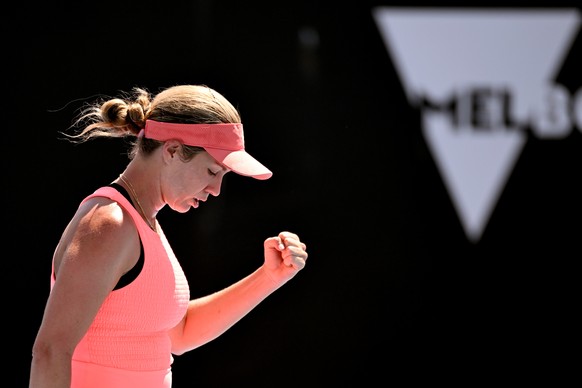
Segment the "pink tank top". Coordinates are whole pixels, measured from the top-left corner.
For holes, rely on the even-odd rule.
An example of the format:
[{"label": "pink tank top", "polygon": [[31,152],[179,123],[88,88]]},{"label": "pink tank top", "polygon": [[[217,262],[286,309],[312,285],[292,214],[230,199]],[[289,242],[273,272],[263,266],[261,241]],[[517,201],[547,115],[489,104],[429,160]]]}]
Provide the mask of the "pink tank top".
[{"label": "pink tank top", "polygon": [[129,388],[167,388],[172,386],[171,365],[173,361],[168,330],[178,324],[186,312],[190,295],[186,277],[159,225],[157,233],[152,231],[136,210],[124,196],[112,187],[101,187],[82,201],[98,196],[109,198],[119,203],[132,217],[137,227],[144,249],[144,263],[141,272],[130,284],[111,292],[104,302],[88,331],[78,345],[73,355],[72,372],[72,388]]}]

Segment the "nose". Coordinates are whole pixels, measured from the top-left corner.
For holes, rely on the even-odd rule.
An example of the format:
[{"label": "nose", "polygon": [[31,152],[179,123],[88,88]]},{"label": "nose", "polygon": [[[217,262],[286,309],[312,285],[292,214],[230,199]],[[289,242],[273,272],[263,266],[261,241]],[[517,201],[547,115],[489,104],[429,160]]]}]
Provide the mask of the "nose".
[{"label": "nose", "polygon": [[217,179],[216,179],[207,186],[205,191],[211,195],[216,197],[219,196],[221,188],[222,181],[222,177],[217,177]]}]

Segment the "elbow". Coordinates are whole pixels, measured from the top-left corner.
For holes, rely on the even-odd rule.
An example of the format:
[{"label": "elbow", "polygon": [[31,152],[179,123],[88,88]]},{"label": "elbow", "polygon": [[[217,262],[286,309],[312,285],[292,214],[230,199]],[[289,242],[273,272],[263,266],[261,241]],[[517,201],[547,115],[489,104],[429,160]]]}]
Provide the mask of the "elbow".
[{"label": "elbow", "polygon": [[203,345],[210,341],[206,341],[199,339],[189,339],[181,338],[178,340],[174,339],[171,344],[171,353],[178,356],[182,355]]},{"label": "elbow", "polygon": [[182,347],[172,346],[171,353],[174,355],[178,356],[182,355],[187,352],[187,349],[181,348]]},{"label": "elbow", "polygon": [[178,356],[182,355],[186,353],[191,350],[195,349],[196,347],[197,346],[191,347],[177,346],[173,345],[171,351],[172,354]]},{"label": "elbow", "polygon": [[32,349],[32,365],[53,365],[57,363],[67,362],[71,362],[74,349],[67,346],[59,346],[59,342],[41,341],[37,339],[34,343]]}]

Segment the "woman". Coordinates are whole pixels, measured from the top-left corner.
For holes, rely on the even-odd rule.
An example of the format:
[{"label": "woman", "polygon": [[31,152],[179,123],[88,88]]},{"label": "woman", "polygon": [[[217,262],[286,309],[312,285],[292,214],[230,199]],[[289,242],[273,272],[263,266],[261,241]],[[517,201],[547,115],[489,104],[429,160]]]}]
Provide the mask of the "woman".
[{"label": "woman", "polygon": [[305,266],[307,257],[306,247],[296,234],[284,231],[264,240],[264,263],[255,271],[229,287],[208,296],[190,300],[188,283],[155,215],[165,206],[182,213],[197,207],[209,197],[219,195],[223,178],[229,172],[264,180],[273,175],[268,169],[245,151],[242,125],[238,111],[219,93],[205,86],[181,85],[163,90],[152,99],[147,90],[135,88],[132,94],[95,104],[81,112],[77,123],[87,124],[80,131],[68,136],[71,141],[82,142],[99,137],[137,137],[129,155],[131,159],[124,171],[109,185],[101,187],[84,199],[63,234],[54,252],[50,294],[33,348],[29,388],[53,387],[98,388],[136,387],[153,388],[171,387],[173,355],[179,355],[205,344],[223,333],[273,292],[292,278]]}]

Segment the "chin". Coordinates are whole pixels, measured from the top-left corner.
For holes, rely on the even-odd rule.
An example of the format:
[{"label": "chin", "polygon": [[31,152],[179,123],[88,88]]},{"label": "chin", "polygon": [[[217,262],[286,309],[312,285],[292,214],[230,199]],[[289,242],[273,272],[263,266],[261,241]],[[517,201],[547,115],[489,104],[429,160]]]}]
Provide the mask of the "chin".
[{"label": "chin", "polygon": [[171,209],[176,212],[181,213],[186,213],[193,207],[188,205],[184,207],[180,206],[170,206]]}]

